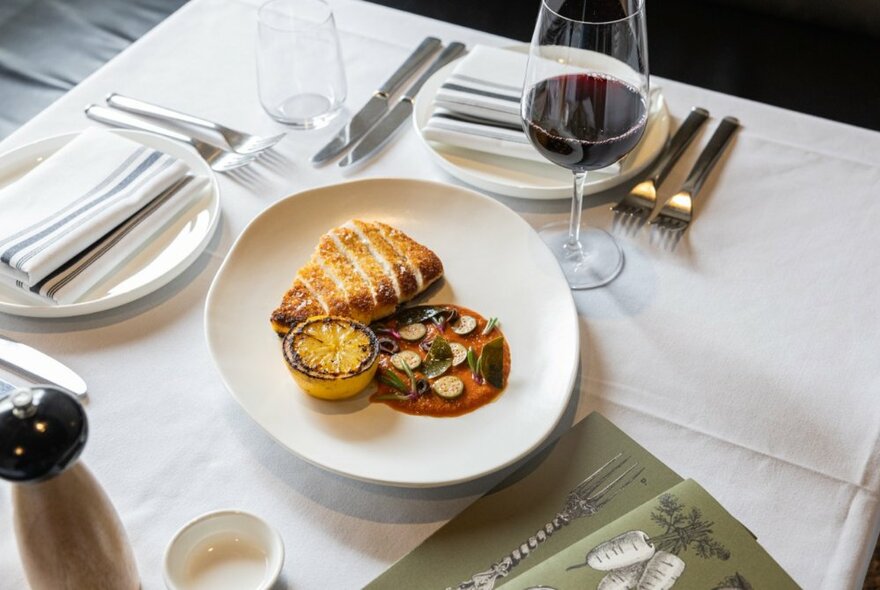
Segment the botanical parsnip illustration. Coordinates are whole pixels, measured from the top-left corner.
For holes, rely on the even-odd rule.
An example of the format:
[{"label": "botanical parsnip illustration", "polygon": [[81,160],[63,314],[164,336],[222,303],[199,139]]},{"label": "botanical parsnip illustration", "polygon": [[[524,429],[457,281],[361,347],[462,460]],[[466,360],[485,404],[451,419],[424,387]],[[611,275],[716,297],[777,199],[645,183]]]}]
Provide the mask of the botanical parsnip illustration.
[{"label": "botanical parsnip illustration", "polygon": [[627,465],[631,459],[619,453],[589,476],[568,493],[565,504],[555,517],[509,554],[484,571],[475,574],[469,579],[456,586],[453,590],[492,590],[498,580],[508,576],[511,570],[557,531],[577,519],[592,516],[641,475],[643,471],[637,462]]},{"label": "botanical parsnip illustration", "polygon": [[[598,585],[596,590],[669,590],[684,572],[686,564],[681,555],[691,550],[698,558],[728,560],[731,554],[723,544],[712,537],[714,523],[704,519],[701,511],[694,506],[689,510],[671,493],[660,496],[657,507],[651,512],[650,519],[663,531],[652,536],[641,530],[627,531],[594,547],[587,555],[584,562],[570,566],[567,570],[588,566],[595,570],[608,572]],[[751,588],[746,581],[744,586],[725,585],[735,583],[742,577],[737,574],[725,580],[719,588]]]}]

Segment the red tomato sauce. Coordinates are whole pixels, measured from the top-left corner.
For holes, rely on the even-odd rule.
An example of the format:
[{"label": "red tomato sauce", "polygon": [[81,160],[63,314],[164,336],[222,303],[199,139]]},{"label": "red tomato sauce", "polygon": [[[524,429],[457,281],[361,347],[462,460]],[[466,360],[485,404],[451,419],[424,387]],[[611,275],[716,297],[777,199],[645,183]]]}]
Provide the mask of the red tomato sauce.
[{"label": "red tomato sauce", "polygon": [[[460,378],[464,384],[464,392],[455,399],[447,399],[438,395],[431,390],[415,399],[409,400],[376,399],[380,396],[399,393],[396,389],[377,380],[378,389],[370,398],[371,402],[386,404],[394,409],[408,414],[441,417],[452,417],[468,413],[498,398],[507,384],[511,363],[509,346],[505,337],[503,344],[503,386],[499,389],[486,382],[478,383],[474,378],[467,362],[451,367],[437,378],[451,375]],[[497,325],[488,335],[481,334],[488,320],[475,312],[463,307],[445,304],[441,307],[456,309],[460,315],[468,315],[476,319],[477,327],[467,335],[458,335],[447,325],[443,331],[431,320],[423,322],[427,329],[426,335],[418,341],[399,340],[400,351],[409,350],[416,352],[424,360],[427,353],[419,345],[424,342],[429,342],[439,335],[446,339],[449,343],[459,343],[466,348],[473,348],[478,357],[486,343],[504,335]],[[409,380],[406,374],[392,365],[390,354],[382,353],[379,359],[379,371],[389,371],[395,373],[403,382],[408,384]],[[381,322],[383,326],[393,329],[398,327],[396,319]],[[412,372],[418,377],[425,378],[420,367]],[[433,383],[436,379],[428,379],[429,383]]]}]

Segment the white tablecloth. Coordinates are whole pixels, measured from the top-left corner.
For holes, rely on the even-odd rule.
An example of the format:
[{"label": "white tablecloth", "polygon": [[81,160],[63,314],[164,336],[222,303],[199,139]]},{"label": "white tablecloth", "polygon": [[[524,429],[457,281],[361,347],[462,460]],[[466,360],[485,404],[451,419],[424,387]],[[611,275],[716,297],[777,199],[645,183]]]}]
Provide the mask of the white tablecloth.
[{"label": "white tablecloth", "polygon": [[[732,149],[703,191],[697,221],[675,254],[656,250],[643,238],[622,240],[627,262],[622,275],[607,288],[576,293],[583,342],[577,418],[594,409],[602,412],[681,474],[698,480],[753,531],[776,559],[806,588],[859,588],[878,532],[880,477],[880,271],[880,134],[790,112],[664,80],[654,80],[665,90],[673,114],[679,118],[695,103],[717,115],[734,114],[745,124]],[[315,171],[306,161],[337,127],[317,132],[293,132],[279,147],[283,162],[259,165],[247,181],[222,176],[223,223],[207,253],[168,287],[132,305],[91,317],[49,321],[0,316],[0,331],[63,359],[90,382],[91,438],[83,457],[113,498],[132,539],[146,590],[161,588],[161,555],[174,530],[192,517],[212,509],[235,507],[263,515],[279,529],[288,548],[282,588],[356,588],[369,581],[493,484],[495,477],[450,489],[397,490],[350,481],[315,468],[277,446],[228,396],[210,359],[203,336],[203,306],[210,281],[236,235],[256,213],[283,195],[347,178],[334,166]],[[254,45],[256,0],[195,0],[0,144],[0,152],[43,137],[86,128],[82,107],[117,91],[213,118],[244,129],[268,133],[280,128],[261,111],[255,89]],[[354,0],[334,0],[349,82],[348,110],[355,111],[426,34],[472,43],[510,43],[503,39]],[[402,176],[452,181],[433,165],[409,128],[381,156],[349,177]],[[8,486],[0,484],[0,588],[25,587],[11,532]],[[535,226],[567,217],[568,203],[503,200]],[[586,218],[602,227],[611,224],[607,207],[591,207]]]}]

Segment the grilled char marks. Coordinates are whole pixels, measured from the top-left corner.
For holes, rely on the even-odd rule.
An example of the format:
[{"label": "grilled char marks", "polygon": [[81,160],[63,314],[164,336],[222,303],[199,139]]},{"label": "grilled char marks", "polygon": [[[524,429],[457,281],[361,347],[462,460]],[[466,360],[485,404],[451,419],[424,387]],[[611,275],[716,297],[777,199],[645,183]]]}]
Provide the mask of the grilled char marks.
[{"label": "grilled char marks", "polygon": [[353,224],[358,229],[362,239],[368,240],[372,250],[385,261],[386,274],[390,270],[398,285],[400,293],[399,301],[406,301],[415,296],[421,289],[413,269],[409,264],[405,256],[395,249],[391,243],[386,240],[381,229],[377,224],[354,220]]}]

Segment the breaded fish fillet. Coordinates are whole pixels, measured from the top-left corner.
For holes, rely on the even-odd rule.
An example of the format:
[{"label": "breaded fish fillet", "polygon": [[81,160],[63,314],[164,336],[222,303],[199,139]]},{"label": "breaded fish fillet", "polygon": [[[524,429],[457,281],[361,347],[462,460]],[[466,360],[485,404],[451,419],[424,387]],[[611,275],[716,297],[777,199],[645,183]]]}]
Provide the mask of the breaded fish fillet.
[{"label": "breaded fish fillet", "polygon": [[274,330],[283,335],[293,326],[311,316],[326,314],[347,317],[366,324],[391,314],[401,304],[421,293],[444,273],[442,263],[435,253],[397,229],[383,223],[352,220],[323,235],[309,262],[299,270],[291,288],[285,294],[280,305],[271,315],[271,323]]}]

